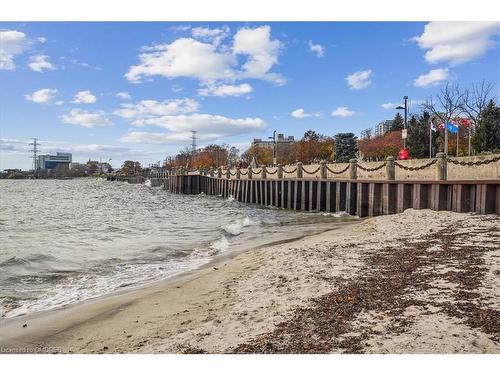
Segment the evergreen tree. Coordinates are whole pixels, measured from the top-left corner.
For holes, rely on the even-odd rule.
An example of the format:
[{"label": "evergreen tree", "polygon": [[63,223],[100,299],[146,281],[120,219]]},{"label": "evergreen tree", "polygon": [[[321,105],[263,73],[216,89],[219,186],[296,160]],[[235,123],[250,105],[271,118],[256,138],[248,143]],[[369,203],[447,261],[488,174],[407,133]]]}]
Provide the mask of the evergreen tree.
[{"label": "evergreen tree", "polygon": [[349,162],[350,159],[354,158],[357,151],[357,137],[352,133],[339,133],[335,135],[335,140],[336,162]]},{"label": "evergreen tree", "polygon": [[[430,116],[428,112],[423,112],[418,119],[413,115],[408,124],[408,131],[407,146],[409,149],[411,157],[416,158],[429,158],[429,122]],[[433,136],[433,149],[435,149],[435,136]]]},{"label": "evergreen tree", "polygon": [[500,151],[500,108],[491,100],[483,112],[473,139],[473,145],[478,152],[489,151]]},{"label": "evergreen tree", "polygon": [[399,131],[403,129],[404,127],[404,120],[400,113],[396,113],[393,122],[391,126],[390,131]]}]

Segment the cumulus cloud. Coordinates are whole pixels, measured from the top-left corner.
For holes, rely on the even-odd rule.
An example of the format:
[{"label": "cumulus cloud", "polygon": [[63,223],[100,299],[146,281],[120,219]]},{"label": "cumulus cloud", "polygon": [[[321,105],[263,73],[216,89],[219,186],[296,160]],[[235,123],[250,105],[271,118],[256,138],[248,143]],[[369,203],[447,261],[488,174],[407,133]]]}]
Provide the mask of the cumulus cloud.
[{"label": "cumulus cloud", "polygon": [[414,87],[426,87],[435,86],[449,79],[449,73],[448,69],[434,69],[425,74],[421,75],[414,80]]},{"label": "cumulus cloud", "polygon": [[318,58],[324,57],[324,48],[323,46],[319,44],[314,44],[311,40],[308,42],[309,48],[309,50],[313,53],[315,53]]},{"label": "cumulus cloud", "polygon": [[348,84],[350,89],[354,90],[358,90],[366,88],[371,85],[371,80],[372,70],[368,69],[366,70],[358,71],[349,75],[345,78]]},{"label": "cumulus cloud", "polygon": [[118,97],[125,100],[131,100],[131,95],[127,92],[119,92],[115,95]]},{"label": "cumulus cloud", "polygon": [[46,103],[53,99],[56,95],[58,93],[58,89],[54,89],[44,88],[46,89],[42,89],[32,92],[34,93],[24,95],[27,101],[28,100],[37,103]]},{"label": "cumulus cloud", "polygon": [[29,41],[25,33],[14,30],[0,30],[0,70],[14,70],[16,66],[14,60],[15,56],[20,54],[27,49],[29,45]]},{"label": "cumulus cloud", "polygon": [[500,22],[431,22],[425,25],[424,32],[419,36],[412,38],[421,48],[427,50],[425,57],[426,61],[432,64],[443,62],[447,62],[452,66],[458,65],[472,60],[483,55],[488,49],[492,48],[497,44],[491,38],[500,34]]},{"label": "cumulus cloud", "polygon": [[[270,71],[274,65],[278,63],[278,56],[281,49],[281,41],[271,39],[271,29],[268,25],[255,28],[240,28],[233,38],[233,44],[222,44],[222,39],[226,38],[229,30],[225,28],[219,29],[197,28],[192,29],[192,37],[182,37],[169,44],[158,44],[151,47],[145,47],[139,57],[139,64],[131,66],[125,76],[130,82],[139,83],[144,78],[155,76],[162,76],[168,78],[188,77],[197,79],[204,84],[226,83],[247,78],[266,80],[279,84],[285,84],[285,79],[280,75]],[[238,56],[245,56],[241,64],[238,60]]]},{"label": "cumulus cloud", "polygon": [[202,96],[216,96],[220,97],[235,96],[239,96],[251,93],[253,89],[251,85],[245,83],[238,85],[209,85],[206,87],[198,89],[198,94]]},{"label": "cumulus cloud", "polygon": [[49,61],[49,56],[45,55],[33,55],[35,56],[31,56],[28,65],[31,70],[42,73],[45,70],[54,70],[58,68]]},{"label": "cumulus cloud", "polygon": [[43,37],[39,37],[38,36],[37,41],[43,44],[47,42],[47,38]]},{"label": "cumulus cloud", "polygon": [[331,115],[335,117],[349,117],[354,115],[355,113],[355,112],[348,109],[348,107],[342,106],[343,107],[339,107],[333,111],[332,111]]},{"label": "cumulus cloud", "polygon": [[222,40],[226,38],[229,34],[229,27],[225,26],[220,28],[196,27],[191,29],[191,34],[194,38],[210,42],[217,46],[221,43]]},{"label": "cumulus cloud", "polygon": [[198,41],[191,38],[180,38],[169,44],[160,44],[146,49],[146,51],[139,56],[140,62],[138,65],[131,66],[125,76],[130,81],[135,83],[140,82],[143,77],[148,77],[159,75],[168,78],[187,77],[194,78],[204,81],[233,78],[234,74],[232,67],[236,64],[236,57],[229,53],[217,51],[215,45]]},{"label": "cumulus cloud", "polygon": [[313,117],[320,117],[321,115],[321,113],[307,113],[303,108],[299,108],[293,111],[292,111],[290,115],[295,118],[302,119],[302,118]]},{"label": "cumulus cloud", "polygon": [[247,55],[248,59],[242,67],[243,72],[239,74],[245,78],[253,78],[272,81],[280,85],[286,82],[284,78],[279,74],[269,72],[274,64],[278,63],[278,56],[282,47],[282,43],[276,39],[271,41],[271,30],[270,26],[263,26],[255,28],[240,28],[234,37],[233,48],[233,53]]},{"label": "cumulus cloud", "polygon": [[74,108],[76,109],[71,109],[69,113],[61,116],[62,122],[66,124],[82,126],[87,128],[102,127],[109,127],[114,124],[106,117],[105,111],[97,111],[91,112],[78,108]]},{"label": "cumulus cloud", "polygon": [[77,93],[75,95],[72,102],[74,103],[81,104],[91,104],[96,102],[96,98],[89,90],[85,90]]},{"label": "cumulus cloud", "polygon": [[161,101],[151,100],[143,100],[137,103],[129,103],[121,104],[120,108],[114,111],[114,114],[123,118],[133,120],[132,124],[140,126],[143,124],[145,119],[153,118],[166,115],[176,115],[196,112],[199,106],[198,102],[192,99],[186,98],[182,99],[178,99]]}]

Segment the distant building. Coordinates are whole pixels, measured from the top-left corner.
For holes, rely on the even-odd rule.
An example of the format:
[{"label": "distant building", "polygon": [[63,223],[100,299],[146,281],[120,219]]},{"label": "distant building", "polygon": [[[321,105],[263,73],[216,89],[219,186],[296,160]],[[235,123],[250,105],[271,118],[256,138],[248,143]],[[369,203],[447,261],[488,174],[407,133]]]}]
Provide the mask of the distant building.
[{"label": "distant building", "polygon": [[393,123],[393,120],[386,120],[381,122],[375,126],[375,136],[381,136],[388,132],[390,129]]},{"label": "distant building", "polygon": [[38,168],[49,171],[64,170],[69,170],[69,167],[72,162],[72,153],[61,153],[57,152],[56,155],[52,155],[48,154],[44,155],[38,155]]},{"label": "distant building", "polygon": [[[253,146],[268,148],[272,148],[273,146],[273,139],[263,140],[259,138],[255,138],[252,143]],[[294,136],[290,136],[286,137],[282,133],[278,133],[276,137],[276,143],[279,144],[287,144],[294,143],[295,141]]]}]

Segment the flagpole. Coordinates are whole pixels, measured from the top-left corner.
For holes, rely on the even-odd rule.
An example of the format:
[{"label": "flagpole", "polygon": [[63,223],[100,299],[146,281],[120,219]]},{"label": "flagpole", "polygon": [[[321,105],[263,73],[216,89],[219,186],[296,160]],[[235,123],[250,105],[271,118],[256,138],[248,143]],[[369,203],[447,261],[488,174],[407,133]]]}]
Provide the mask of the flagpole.
[{"label": "flagpole", "polygon": [[457,138],[456,153],[456,157],[458,157],[459,151],[459,126],[457,122]]},{"label": "flagpole", "polygon": [[429,158],[432,158],[432,123],[433,125],[432,119],[429,125],[429,154]]}]

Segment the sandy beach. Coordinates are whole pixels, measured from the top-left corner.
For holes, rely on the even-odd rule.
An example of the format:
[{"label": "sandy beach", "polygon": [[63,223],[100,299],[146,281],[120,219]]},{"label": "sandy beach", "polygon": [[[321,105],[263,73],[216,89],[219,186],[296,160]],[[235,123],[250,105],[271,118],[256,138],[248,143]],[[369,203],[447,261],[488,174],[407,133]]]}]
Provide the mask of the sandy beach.
[{"label": "sandy beach", "polygon": [[248,251],[178,278],[173,281],[91,301],[63,309],[0,322],[0,348],[5,352],[39,351],[71,353],[412,353],[500,353],[500,219],[494,215],[475,215],[410,209],[401,214],[371,218],[327,232],[293,241]]}]

